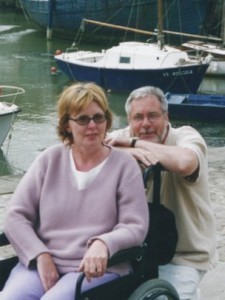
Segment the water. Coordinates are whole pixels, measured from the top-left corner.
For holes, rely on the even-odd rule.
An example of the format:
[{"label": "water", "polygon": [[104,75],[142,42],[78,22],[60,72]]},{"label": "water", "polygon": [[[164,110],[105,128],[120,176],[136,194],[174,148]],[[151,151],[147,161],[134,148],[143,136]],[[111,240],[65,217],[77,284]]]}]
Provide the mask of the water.
[{"label": "water", "polygon": [[[16,104],[20,106],[22,110],[18,116],[11,132],[11,138],[7,138],[0,152],[0,175],[13,174],[19,174],[25,172],[38,153],[39,153],[48,146],[58,142],[56,131],[57,120],[56,109],[57,97],[64,87],[70,83],[65,75],[61,73],[57,75],[51,75],[51,67],[55,65],[53,55],[57,49],[65,49],[71,46],[71,41],[56,38],[51,41],[47,41],[44,33],[37,30],[30,24],[23,15],[17,11],[1,9],[0,14],[0,83],[3,85],[14,85],[19,86],[25,89],[26,93],[18,98]],[[225,145],[225,132],[222,124],[211,124],[194,122],[189,123],[199,130],[205,138],[209,146],[220,146]],[[126,117],[124,111],[124,105],[127,94],[111,93],[109,96],[110,105],[115,114],[114,128],[124,127],[127,123]],[[216,80],[205,79],[200,90],[215,93],[218,91],[225,94],[225,85],[223,85],[223,79],[215,81]],[[172,120],[175,125],[182,125],[181,121]],[[93,48],[94,45],[83,44],[82,47]]]}]

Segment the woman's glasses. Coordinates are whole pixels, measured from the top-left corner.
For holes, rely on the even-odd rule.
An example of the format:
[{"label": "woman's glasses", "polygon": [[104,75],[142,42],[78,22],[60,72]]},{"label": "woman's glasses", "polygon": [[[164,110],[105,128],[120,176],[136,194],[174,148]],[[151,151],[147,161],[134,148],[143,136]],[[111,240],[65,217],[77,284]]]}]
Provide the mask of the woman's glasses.
[{"label": "woman's glasses", "polygon": [[106,116],[103,114],[96,114],[91,117],[90,117],[87,115],[82,115],[76,118],[71,118],[70,116],[69,120],[75,121],[77,123],[82,126],[85,125],[89,124],[92,119],[95,123],[99,124],[102,123],[106,120]]}]

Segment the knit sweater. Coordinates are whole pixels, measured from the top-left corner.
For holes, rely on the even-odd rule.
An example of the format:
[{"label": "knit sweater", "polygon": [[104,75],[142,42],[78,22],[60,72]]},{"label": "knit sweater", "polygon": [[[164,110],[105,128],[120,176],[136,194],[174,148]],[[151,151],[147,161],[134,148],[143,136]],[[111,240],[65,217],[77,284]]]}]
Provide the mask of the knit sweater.
[{"label": "knit sweater", "polygon": [[[138,245],[145,239],[148,228],[148,212],[142,177],[136,161],[129,155],[112,148],[109,157],[100,172],[84,190],[78,190],[71,168],[69,154],[69,148],[62,145],[57,145],[48,148],[38,156],[22,179],[12,197],[5,223],[4,229],[21,262],[28,267],[30,263],[41,253],[49,252],[52,256],[57,268],[60,273],[65,273],[77,270],[88,246],[97,238],[102,240],[107,245],[110,257],[119,250]],[[112,268],[112,271],[122,275],[129,271],[129,264],[123,264],[117,267]]]}]

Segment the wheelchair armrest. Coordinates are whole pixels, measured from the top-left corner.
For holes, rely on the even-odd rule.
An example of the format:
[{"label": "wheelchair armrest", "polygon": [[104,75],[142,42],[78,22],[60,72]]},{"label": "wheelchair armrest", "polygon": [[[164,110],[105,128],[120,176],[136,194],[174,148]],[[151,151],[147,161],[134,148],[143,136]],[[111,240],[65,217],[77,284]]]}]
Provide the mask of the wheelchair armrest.
[{"label": "wheelchair armrest", "polygon": [[3,232],[1,233],[0,234],[0,247],[3,246],[9,245],[10,243],[4,232]]},{"label": "wheelchair armrest", "polygon": [[[112,257],[108,259],[107,267],[111,267],[118,264],[129,261],[139,260],[142,258],[143,250],[145,246],[145,244],[144,244],[140,246],[133,247],[119,251],[112,256]],[[81,273],[78,278],[76,285],[76,294],[75,299],[80,299],[82,283],[85,278],[85,274],[83,273]]]},{"label": "wheelchair armrest", "polygon": [[137,246],[135,247],[134,247],[122,250],[116,253],[110,258],[109,258],[107,266],[109,267],[125,262],[134,260],[138,260],[141,258],[143,251],[143,247],[141,246]]}]

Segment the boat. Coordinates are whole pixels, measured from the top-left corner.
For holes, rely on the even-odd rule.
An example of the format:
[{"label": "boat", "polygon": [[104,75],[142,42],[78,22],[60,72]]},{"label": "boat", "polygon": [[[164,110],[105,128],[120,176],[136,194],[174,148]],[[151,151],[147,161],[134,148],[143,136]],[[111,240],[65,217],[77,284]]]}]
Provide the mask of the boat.
[{"label": "boat", "polygon": [[107,90],[121,91],[127,92],[145,85],[151,85],[156,86],[167,92],[182,93],[180,92],[196,93],[202,81],[209,64],[207,61],[200,60],[189,58],[186,52],[169,46],[164,46],[161,50],[157,43],[131,42],[123,42],[118,45],[106,50],[102,50],[101,52],[83,51],[65,52],[54,56],[59,69],[65,73],[71,81],[93,81]]},{"label": "boat", "polygon": [[[155,30],[157,23],[157,0],[97,0],[93,1],[83,0],[20,0],[21,5],[27,18],[34,23],[40,28],[47,30],[47,36],[51,37],[52,33],[59,34],[64,37],[69,35],[73,37],[81,25],[83,18],[92,19],[98,21],[106,22],[123,26],[133,27],[145,30]],[[181,0],[164,0],[164,5],[165,9],[164,22],[163,26],[165,30],[182,31],[190,33],[202,33],[203,29],[201,25],[207,16],[208,6],[211,0],[197,0],[193,1]],[[98,33],[108,29],[107,28],[98,28]],[[90,28],[90,32],[93,28],[93,27]]]},{"label": "boat", "polygon": [[[163,5],[162,0],[158,0],[158,32],[149,33],[157,36],[157,42],[138,42],[134,41],[122,42],[118,45],[99,52],[79,50],[73,47],[62,53],[57,53],[54,57],[59,68],[73,81],[93,81],[107,90],[122,91],[128,92],[145,85],[152,85],[160,88],[165,92],[182,93],[196,93],[201,83],[209,64],[208,59],[192,58],[188,56],[187,52],[171,46],[165,45],[163,34]],[[96,23],[96,21],[86,20],[92,22]]]},{"label": "boat", "polygon": [[191,49],[197,51],[199,55],[203,55],[201,54],[204,53],[204,55],[211,55],[211,58],[209,67],[207,70],[206,74],[212,76],[225,76],[225,48],[223,43],[216,43],[208,42],[206,43],[202,41],[196,40],[192,40],[194,41],[189,41],[182,44],[182,46],[186,48],[187,49]]},{"label": "boat", "polygon": [[225,95],[215,94],[180,94],[166,93],[166,97],[168,101],[169,107],[168,111],[170,117],[175,119],[190,120],[204,121],[211,122],[225,122]]},{"label": "boat", "polygon": [[[2,149],[0,147],[0,178],[1,176],[12,175],[13,173],[13,169],[7,158],[7,157]],[[0,294],[1,296],[1,292]]]},{"label": "boat", "polygon": [[181,44],[184,49],[190,49],[197,52],[199,56],[200,55],[211,55],[211,61],[208,69],[207,70],[206,74],[212,76],[224,76],[225,74],[225,24],[225,0],[220,1],[212,1],[211,6],[211,15],[208,21],[208,27],[207,34],[203,36],[199,36],[200,39],[189,40]]},{"label": "boat", "polygon": [[[17,116],[17,115],[20,111],[20,107],[13,103],[18,95],[22,94],[26,91],[20,87],[3,85],[0,85],[0,147],[2,146]],[[10,98],[10,102],[7,101],[9,101]]]}]

